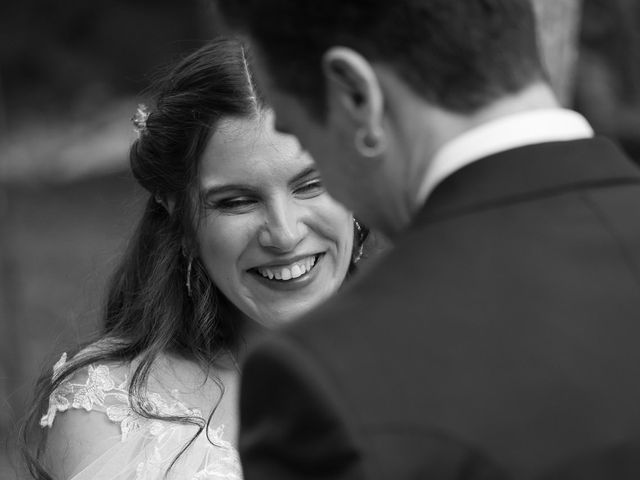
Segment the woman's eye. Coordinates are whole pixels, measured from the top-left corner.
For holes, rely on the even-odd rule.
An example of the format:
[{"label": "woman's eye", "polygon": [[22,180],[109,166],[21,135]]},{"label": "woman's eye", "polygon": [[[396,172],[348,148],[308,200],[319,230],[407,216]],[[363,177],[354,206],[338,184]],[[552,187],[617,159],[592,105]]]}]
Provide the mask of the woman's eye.
[{"label": "woman's eye", "polygon": [[233,197],[235,198],[224,199],[218,200],[213,203],[212,207],[216,209],[225,213],[243,213],[250,210],[258,202],[254,199],[249,197]]},{"label": "woman's eye", "polygon": [[315,179],[305,183],[296,189],[295,192],[298,196],[305,198],[309,198],[314,197],[321,194],[325,192],[322,181],[319,179]]}]

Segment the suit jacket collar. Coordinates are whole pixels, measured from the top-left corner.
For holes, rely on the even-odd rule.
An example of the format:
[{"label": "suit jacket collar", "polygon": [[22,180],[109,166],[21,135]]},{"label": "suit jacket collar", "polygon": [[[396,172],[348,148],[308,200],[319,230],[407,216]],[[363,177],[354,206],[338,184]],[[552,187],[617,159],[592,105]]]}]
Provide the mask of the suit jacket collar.
[{"label": "suit jacket collar", "polygon": [[548,142],[567,141],[594,137],[594,132],[584,117],[575,111],[559,108],[534,109],[503,116],[483,123],[456,136],[438,150],[429,163],[425,177],[418,192],[418,201],[424,202],[439,183],[454,172],[479,159],[504,151],[525,146]]},{"label": "suit jacket collar", "polygon": [[610,141],[599,137],[581,140],[541,143],[500,152],[468,165],[444,180],[433,192],[414,219],[413,227],[426,223],[503,203],[510,203],[532,197],[591,186],[627,183],[640,183],[640,170]]}]

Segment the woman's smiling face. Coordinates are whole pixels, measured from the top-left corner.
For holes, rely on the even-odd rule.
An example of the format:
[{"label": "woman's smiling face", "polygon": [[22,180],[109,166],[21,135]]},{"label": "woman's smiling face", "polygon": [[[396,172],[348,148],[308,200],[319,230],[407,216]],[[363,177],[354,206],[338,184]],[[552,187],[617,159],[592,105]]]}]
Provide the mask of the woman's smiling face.
[{"label": "woman's smiling face", "polygon": [[201,159],[199,175],[199,190],[204,203],[204,213],[196,230],[200,258],[218,289],[245,315],[265,326],[271,327],[288,321],[308,311],[334,293],[344,280],[350,263],[353,241],[353,216],[326,193],[311,157],[301,149],[295,137],[274,131],[271,113],[267,112],[256,118],[230,118],[221,120]]}]

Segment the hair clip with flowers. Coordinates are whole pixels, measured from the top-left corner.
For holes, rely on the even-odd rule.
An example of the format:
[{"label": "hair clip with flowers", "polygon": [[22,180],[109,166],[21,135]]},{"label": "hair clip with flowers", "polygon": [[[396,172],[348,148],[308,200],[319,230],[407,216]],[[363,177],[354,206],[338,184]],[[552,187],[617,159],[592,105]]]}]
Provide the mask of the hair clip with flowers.
[{"label": "hair clip with flowers", "polygon": [[147,125],[146,123],[149,116],[150,112],[148,108],[145,104],[138,104],[137,109],[134,115],[131,120],[132,120],[135,130],[139,139],[146,129]]}]

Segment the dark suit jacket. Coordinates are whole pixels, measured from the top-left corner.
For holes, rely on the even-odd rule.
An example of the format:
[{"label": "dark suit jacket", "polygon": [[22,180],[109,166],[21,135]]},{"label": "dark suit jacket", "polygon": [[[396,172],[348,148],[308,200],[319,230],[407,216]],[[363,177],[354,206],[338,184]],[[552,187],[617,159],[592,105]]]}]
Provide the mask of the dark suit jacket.
[{"label": "dark suit jacket", "polygon": [[246,360],[242,386],[240,448],[246,479],[433,479],[636,478],[640,461],[640,300],[640,172],[613,144],[603,139],[538,144],[499,153],[465,167],[438,186],[391,253],[320,309],[265,341]]}]

